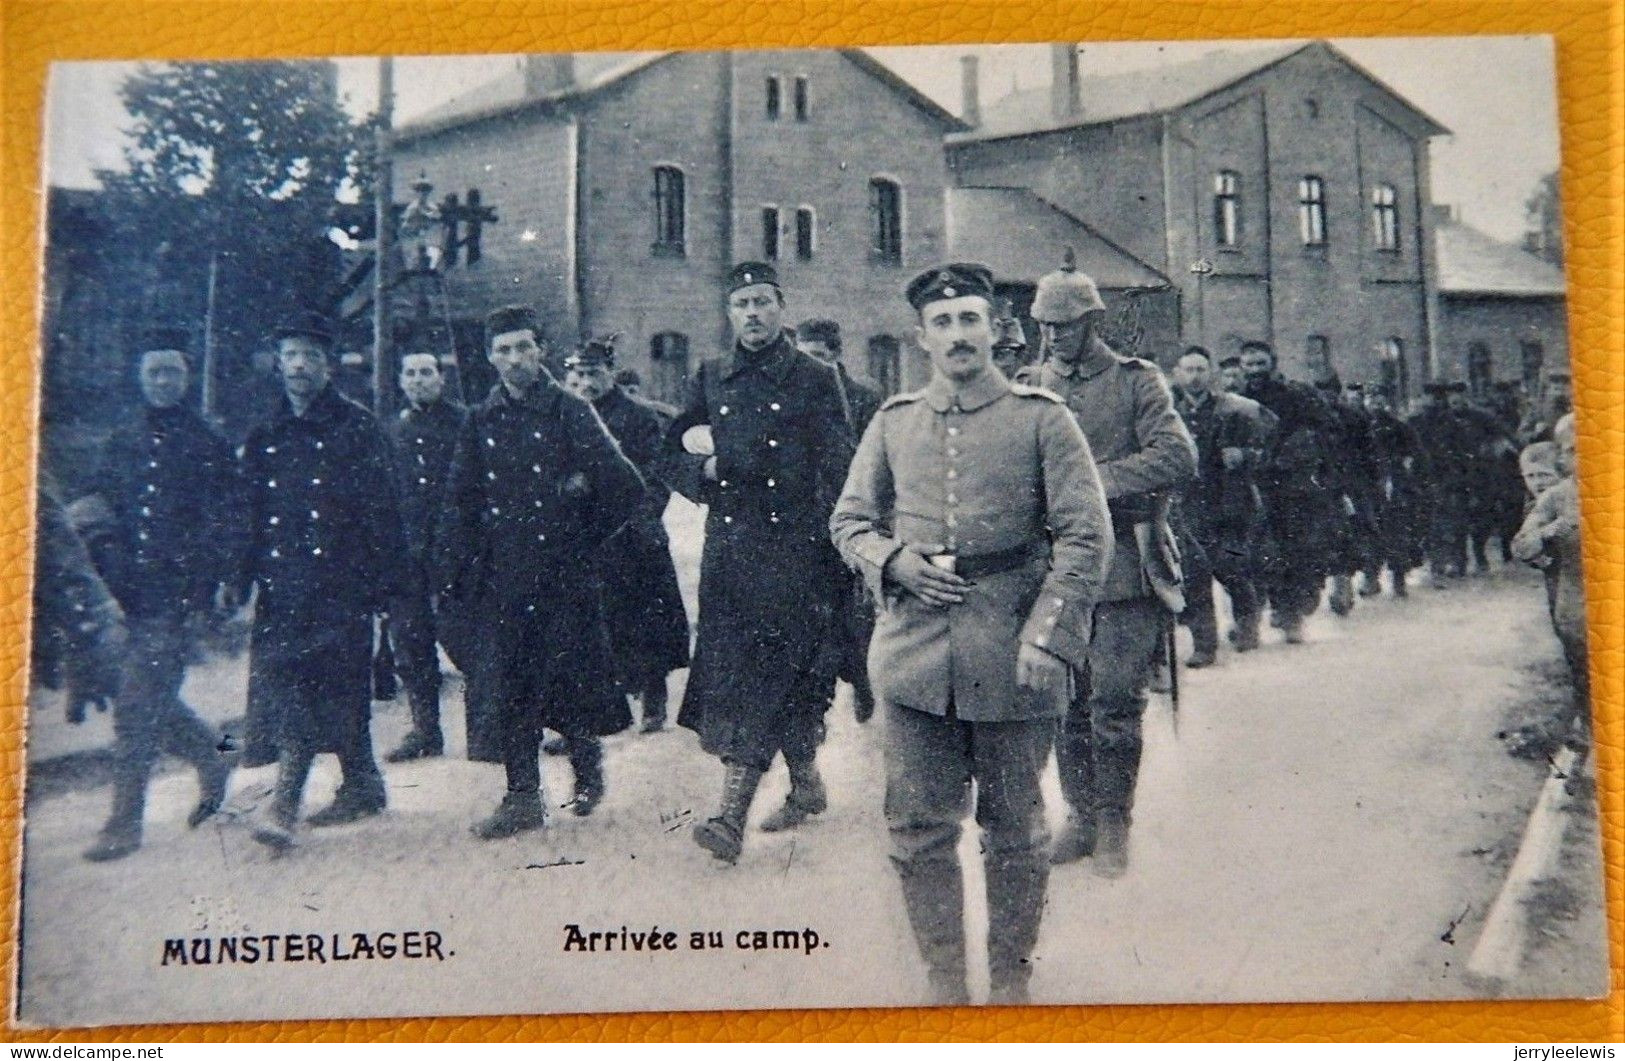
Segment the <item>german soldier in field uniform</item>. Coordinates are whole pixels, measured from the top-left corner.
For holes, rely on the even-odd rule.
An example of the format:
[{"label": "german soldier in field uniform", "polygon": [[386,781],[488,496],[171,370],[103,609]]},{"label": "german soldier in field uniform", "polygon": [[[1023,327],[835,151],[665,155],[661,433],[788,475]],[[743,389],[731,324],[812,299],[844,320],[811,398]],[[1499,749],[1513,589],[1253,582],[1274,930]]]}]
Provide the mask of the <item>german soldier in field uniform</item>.
[{"label": "german soldier in field uniform", "polygon": [[1196,450],[1161,372],[1150,362],[1117,354],[1098,335],[1106,310],[1091,279],[1069,266],[1040,278],[1031,314],[1044,330],[1046,361],[1022,377],[1063,398],[1088,439],[1110,510],[1117,545],[1095,613],[1090,655],[1056,745],[1062,790],[1070,810],[1068,824],[1052,855],[1059,864],[1095,854],[1097,873],[1114,877],[1126,870],[1128,831],[1142,748],[1141,724],[1153,668],[1162,655],[1171,617],[1184,609],[1177,547],[1167,517],[1171,498],[1196,473]]},{"label": "german soldier in field uniform", "polygon": [[248,497],[248,543],[233,599],[257,584],[249,683],[248,762],[264,761],[272,749],[280,764],[272,805],[253,835],[276,851],[292,847],[302,795],[315,755],[328,751],[338,755],[344,780],[333,803],[307,820],[313,826],[345,824],[383,811],[387,795],[372,747],[370,681],[373,617],[387,608],[404,584],[407,554],[388,443],[373,414],[341,395],[330,381],[333,336],[324,318],[305,313],[277,329],[277,362],[286,394],[272,415],[248,434],[240,467]]},{"label": "german soldier in field uniform", "polygon": [[668,420],[652,407],[632,397],[614,383],[615,335],[589,341],[566,359],[566,387],[579,398],[592,404],[622,454],[644,474],[646,492],[635,516],[605,544],[596,564],[615,670],[626,688],[641,695],[643,733],[662,730],[667,716],[667,681],[669,673],[689,666],[689,627],[662,517],[672,492],[652,474],[652,463],[659,457]]},{"label": "german soldier in field uniform", "polygon": [[200,797],[187,822],[194,827],[212,815],[223,802],[229,769],[218,748],[220,735],[185,704],[180,693],[192,644],[192,621],[210,614],[217,589],[229,579],[240,541],[240,492],[230,447],[185,403],[190,375],[184,331],[154,328],[144,343],[137,367],[144,407],[129,421],[119,426],[109,441],[93,489],[109,514],[107,538],[97,557],[107,585],[125,613],[129,634],[114,710],[117,761],[112,812],[96,844],[84,854],[92,862],[122,858],[140,847],[147,780],[160,753],[184,758],[198,773]]},{"label": "german soldier in field uniform", "polygon": [[679,722],[699,734],[702,746],[725,763],[720,810],[693,830],[694,840],[720,860],[731,863],[740,855],[746,818],[761,775],[782,752],[791,776],[791,794],[772,824],[788,826],[825,809],[828,799],[815,761],[843,652],[842,613],[848,583],[826,530],[853,448],[835,374],[825,365],[797,351],[783,323],[784,296],[771,265],[749,261],[733,268],[727,281],[727,312],[736,338],[731,351],[702,363],[689,381],[683,408],[668,432],[660,474],[677,492],[708,509],[700,577],[697,646]]},{"label": "german soldier in field uniform", "polygon": [[486,322],[488,356],[500,379],[486,399],[469,411],[456,446],[436,546],[440,590],[470,603],[479,628],[476,686],[496,715],[503,745],[508,790],[496,811],[473,828],[482,840],[508,837],[546,824],[538,756],[544,726],[565,735],[575,778],[574,813],[589,814],[605,794],[600,738],[630,725],[630,712],[616,680],[593,575],[594,558],[607,539],[634,517],[644,500],[644,485],[637,471],[623,456],[592,407],[559,387],[544,369],[545,337],[533,310],[511,306],[492,313]]},{"label": "german soldier in field uniform", "polygon": [[[438,360],[432,353],[414,352],[402,357],[399,382],[409,404],[386,427],[393,449],[409,559],[406,590],[391,606],[390,624],[397,661],[411,708],[412,728],[400,745],[385,757],[391,763],[442,755],[444,746],[440,715],[440,670],[436,643],[442,641],[461,650],[462,631],[450,629],[455,621],[446,611],[449,601],[435,602],[429,566],[432,540],[455,442],[465,415],[461,406],[444,396],[444,381]],[[478,735],[472,726],[468,736],[470,758],[483,759],[494,757],[479,747]],[[462,665],[462,652],[450,649],[454,663]]]},{"label": "german soldier in field uniform", "polygon": [[931,354],[932,378],[922,391],[895,396],[884,405],[862,440],[831,524],[833,539],[883,603],[870,656],[871,675],[885,720],[886,817],[908,917],[929,974],[933,1003],[968,1003],[959,835],[974,780],[986,878],[991,1002],[1025,1003],[1049,872],[1040,777],[1067,701],[1068,670],[1087,663],[1090,623],[1112,548],[1111,523],[1088,444],[1074,419],[1052,394],[1009,381],[992,363],[992,277],[984,265],[956,264],[923,273],[906,293],[920,315],[919,344]]},{"label": "german soldier in field uniform", "polygon": [[[879,391],[851,378],[841,361],[842,339],[838,322],[826,319],[812,319],[796,327],[796,346],[800,352],[830,365],[836,374],[845,416],[853,439],[860,438],[880,407],[882,399]],[[851,593],[843,610],[845,638],[840,676],[854,688],[854,714],[860,723],[872,717],[875,704],[867,670],[868,648],[874,631],[875,607],[861,579],[853,579]],[[764,821],[764,829],[779,825],[777,817]]]}]

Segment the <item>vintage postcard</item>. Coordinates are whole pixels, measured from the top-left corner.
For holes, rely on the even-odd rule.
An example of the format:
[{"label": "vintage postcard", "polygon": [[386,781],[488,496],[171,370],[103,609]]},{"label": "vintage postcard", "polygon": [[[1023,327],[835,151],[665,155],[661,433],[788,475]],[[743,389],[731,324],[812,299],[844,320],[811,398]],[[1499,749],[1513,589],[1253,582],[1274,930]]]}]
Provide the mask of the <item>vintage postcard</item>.
[{"label": "vintage postcard", "polygon": [[1599,997],[1608,984],[1572,413],[1553,42],[1539,36],[585,53],[238,62],[56,63],[47,105],[40,455],[16,1021],[26,1026],[717,1009]]}]

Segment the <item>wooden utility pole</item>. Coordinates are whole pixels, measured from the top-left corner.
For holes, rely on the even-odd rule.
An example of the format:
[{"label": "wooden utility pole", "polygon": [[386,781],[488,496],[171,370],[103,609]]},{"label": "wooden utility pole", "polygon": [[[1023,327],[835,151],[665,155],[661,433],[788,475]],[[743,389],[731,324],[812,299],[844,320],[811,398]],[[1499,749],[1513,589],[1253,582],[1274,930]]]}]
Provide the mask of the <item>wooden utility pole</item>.
[{"label": "wooden utility pole", "polygon": [[395,404],[394,397],[392,324],[390,312],[392,265],[394,260],[393,233],[393,190],[391,149],[392,116],[394,103],[393,58],[386,56],[379,59],[379,126],[376,134],[375,217],[375,255],[373,285],[373,330],[374,334],[373,371],[374,409],[380,418],[390,415]]}]

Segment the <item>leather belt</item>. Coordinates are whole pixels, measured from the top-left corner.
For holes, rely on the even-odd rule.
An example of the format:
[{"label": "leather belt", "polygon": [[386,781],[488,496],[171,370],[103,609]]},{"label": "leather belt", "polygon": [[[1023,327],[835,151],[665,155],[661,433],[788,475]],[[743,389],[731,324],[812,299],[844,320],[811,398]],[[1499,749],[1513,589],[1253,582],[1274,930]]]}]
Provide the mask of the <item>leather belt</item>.
[{"label": "leather belt", "polygon": [[937,554],[929,558],[932,563],[951,571],[968,580],[1010,571],[1024,566],[1037,557],[1042,546],[1030,543],[1000,551],[973,555]]}]

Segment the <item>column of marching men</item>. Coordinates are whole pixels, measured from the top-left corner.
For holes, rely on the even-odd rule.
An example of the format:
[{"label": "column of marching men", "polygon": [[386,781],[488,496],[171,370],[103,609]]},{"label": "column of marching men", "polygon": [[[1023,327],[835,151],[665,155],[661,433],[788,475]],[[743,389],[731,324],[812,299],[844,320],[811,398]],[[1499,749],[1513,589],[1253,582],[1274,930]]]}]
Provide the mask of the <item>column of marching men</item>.
[{"label": "column of marching men", "polygon": [[[635,693],[645,733],[665,726],[668,674],[690,668],[678,719],[720,763],[716,811],[693,829],[694,842],[727,865],[741,859],[757,784],[782,756],[791,790],[758,827],[791,830],[829,805],[817,758],[837,680],[851,683],[859,721],[880,714],[892,859],[936,1002],[967,1000],[959,837],[973,787],[987,876],[988,953],[994,1001],[1024,1001],[1051,866],[1086,859],[1108,879],[1126,872],[1147,695],[1173,660],[1175,622],[1191,630],[1190,670],[1213,666],[1221,653],[1213,583],[1230,599],[1232,651],[1258,650],[1264,618],[1292,645],[1324,597],[1338,616],[1384,589],[1401,598],[1418,566],[1440,590],[1489,565],[1486,542],[1547,571],[1549,609],[1581,690],[1564,725],[1583,737],[1585,723],[1572,420],[1477,409],[1460,384],[1430,383],[1426,406],[1406,420],[1382,386],[1287,380],[1263,341],[1219,362],[1199,345],[1180,353],[1170,374],[1108,345],[1100,293],[1071,263],[1039,280],[1030,317],[1040,325],[1043,357],[1030,366],[1021,324],[999,315],[990,271],[966,262],[926,270],[905,289],[932,372],[925,388],[886,399],[845,373],[839,324],[815,319],[787,328],[788,296],[768,263],[734,267],[722,292],[735,343],[696,368],[679,409],[638,398],[615,373],[614,335],[571,350],[560,381],[548,369],[549,337],[533,309],[505,307],[486,320],[486,353],[499,382],[467,410],[447,399],[437,358],[411,351],[400,360],[405,410],[385,425],[333,385],[334,333],[317,314],[289,319],[274,335],[282,398],[237,455],[186,402],[191,372],[183,332],[155,329],[135,358],[142,410],[113,434],[87,496],[66,507],[42,481],[38,645],[57,645],[72,718],[111,704],[116,734],[113,809],[86,859],[115,861],[139,850],[148,777],[160,753],[187,759],[199,774],[194,828],[221,809],[231,764],[277,765],[273,793],[251,825],[254,839],[283,854],[305,829],[348,824],[384,812],[388,798],[370,732],[375,618],[385,614],[413,724],[388,763],[443,756],[439,649],[465,677],[468,757],[503,764],[506,790],[472,833],[491,841],[546,828],[541,749],[567,756],[573,775],[572,814],[590,816],[608,790],[601,738],[630,727]],[[253,601],[248,701],[243,732],[218,735],[180,699],[198,625]],[[694,650],[662,518],[673,491],[706,510]],[[343,780],[331,804],[305,815],[302,798],[315,756],[336,754]],[[1054,752],[1068,815],[1060,835],[1048,836],[1037,778]]]}]

